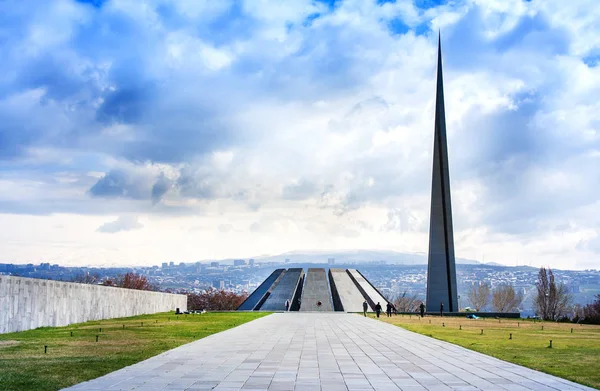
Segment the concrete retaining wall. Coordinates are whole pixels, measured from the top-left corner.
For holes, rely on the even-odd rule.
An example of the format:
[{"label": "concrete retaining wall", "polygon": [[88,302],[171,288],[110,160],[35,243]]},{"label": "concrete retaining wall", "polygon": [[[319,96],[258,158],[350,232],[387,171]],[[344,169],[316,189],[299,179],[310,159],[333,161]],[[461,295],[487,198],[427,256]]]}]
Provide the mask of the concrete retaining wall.
[{"label": "concrete retaining wall", "polygon": [[170,311],[179,308],[183,311],[187,309],[187,297],[182,295],[109,287],[94,285],[35,279],[0,275],[0,333],[22,331],[46,326],[55,327],[95,320],[123,317]]}]

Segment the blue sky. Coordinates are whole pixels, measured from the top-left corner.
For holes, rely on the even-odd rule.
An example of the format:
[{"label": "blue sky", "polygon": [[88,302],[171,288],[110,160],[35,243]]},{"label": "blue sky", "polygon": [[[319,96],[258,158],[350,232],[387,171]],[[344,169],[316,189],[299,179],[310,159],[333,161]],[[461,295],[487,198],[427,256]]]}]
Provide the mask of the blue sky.
[{"label": "blue sky", "polygon": [[246,256],[306,249],[382,249],[413,252],[427,251],[437,34],[441,30],[456,248],[457,256],[514,264],[548,265],[559,268],[597,268],[600,249],[600,103],[600,6],[594,1],[479,0],[465,1],[280,1],[56,0],[0,2],[0,237],[1,262],[56,262],[64,264],[141,264]]}]

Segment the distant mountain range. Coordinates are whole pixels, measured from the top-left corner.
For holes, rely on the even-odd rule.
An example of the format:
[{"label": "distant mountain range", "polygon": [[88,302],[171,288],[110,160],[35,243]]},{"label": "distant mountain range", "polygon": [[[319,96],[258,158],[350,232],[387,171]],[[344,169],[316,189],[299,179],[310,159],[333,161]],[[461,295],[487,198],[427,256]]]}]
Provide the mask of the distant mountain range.
[{"label": "distant mountain range", "polygon": [[[423,265],[427,264],[427,253],[407,253],[391,251],[375,250],[347,250],[345,251],[292,251],[277,255],[268,255],[252,257],[258,262],[284,262],[287,258],[292,263],[327,263],[329,258],[334,258],[337,264],[350,263],[363,263],[377,261],[384,261],[389,264],[419,265]],[[456,258],[457,264],[484,264],[479,261],[461,258]],[[502,265],[490,262],[485,265]],[[231,259],[221,261],[232,261]]]}]

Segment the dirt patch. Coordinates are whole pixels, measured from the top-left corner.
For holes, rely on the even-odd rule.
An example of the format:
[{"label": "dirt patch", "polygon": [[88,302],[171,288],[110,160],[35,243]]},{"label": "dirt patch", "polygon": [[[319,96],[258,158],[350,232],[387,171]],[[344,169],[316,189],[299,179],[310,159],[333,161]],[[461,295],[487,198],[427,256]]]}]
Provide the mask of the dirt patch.
[{"label": "dirt patch", "polygon": [[9,340],[1,341],[0,339],[0,348],[6,347],[13,346],[20,344],[20,341],[13,340]]}]

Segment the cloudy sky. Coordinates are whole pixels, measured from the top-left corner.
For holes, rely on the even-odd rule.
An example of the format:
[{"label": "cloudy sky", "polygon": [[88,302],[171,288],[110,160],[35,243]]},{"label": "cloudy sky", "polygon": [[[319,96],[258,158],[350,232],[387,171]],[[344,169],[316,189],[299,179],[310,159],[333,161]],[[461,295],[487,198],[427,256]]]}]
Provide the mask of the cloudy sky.
[{"label": "cloudy sky", "polygon": [[137,265],[278,253],[292,250],[369,249],[427,252],[437,34],[441,29],[456,256],[503,263],[578,269],[600,267],[600,4],[597,0],[460,0],[456,1],[296,0],[145,0],[38,1],[8,0],[0,3],[0,262],[53,262],[68,265]]}]

